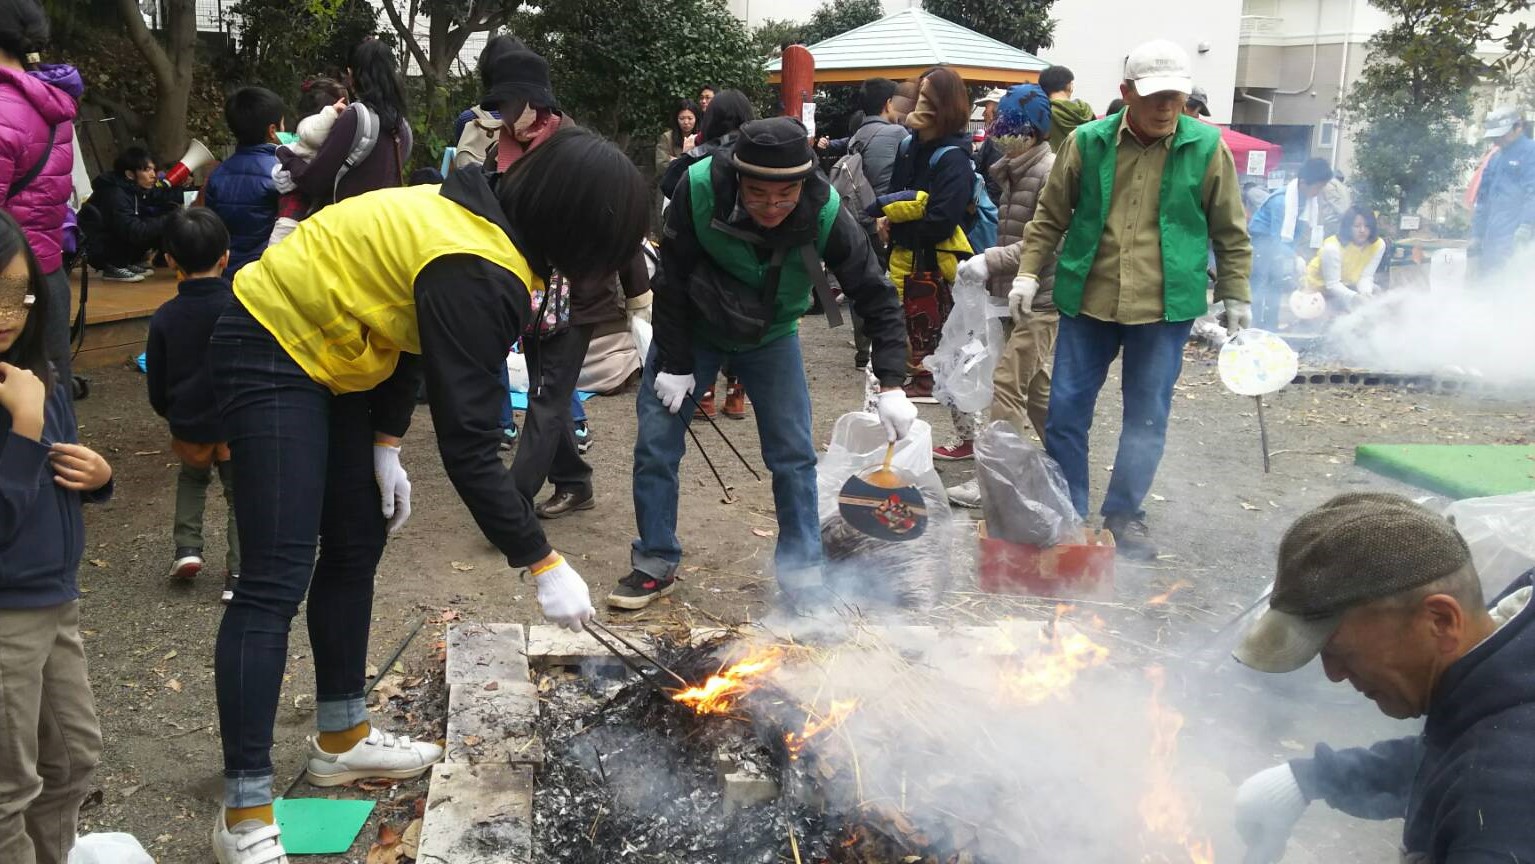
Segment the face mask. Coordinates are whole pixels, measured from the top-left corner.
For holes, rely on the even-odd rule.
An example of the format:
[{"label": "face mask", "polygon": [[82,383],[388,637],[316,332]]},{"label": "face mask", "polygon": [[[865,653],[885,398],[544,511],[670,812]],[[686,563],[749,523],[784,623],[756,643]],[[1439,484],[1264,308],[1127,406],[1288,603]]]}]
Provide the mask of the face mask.
[{"label": "face mask", "polygon": [[530,105],[526,107],[522,114],[513,122],[513,132],[519,135],[526,132],[538,119],[538,111]]},{"label": "face mask", "polygon": [[30,279],[25,276],[0,276],[0,329],[8,329],[19,328],[24,325],[35,298],[29,293]]}]

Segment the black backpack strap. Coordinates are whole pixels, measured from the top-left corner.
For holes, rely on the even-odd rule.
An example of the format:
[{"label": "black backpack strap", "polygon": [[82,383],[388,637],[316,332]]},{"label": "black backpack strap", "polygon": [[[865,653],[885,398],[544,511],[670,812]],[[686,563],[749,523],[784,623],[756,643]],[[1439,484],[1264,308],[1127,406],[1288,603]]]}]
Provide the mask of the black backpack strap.
[{"label": "black backpack strap", "polygon": [[830,327],[834,328],[842,325],[843,321],[841,313],[830,286],[823,263],[812,247],[808,244],[799,247],[802,262],[812,282],[815,293],[821,305]]},{"label": "black backpack strap", "polygon": [[57,139],[58,125],[50,126],[48,141],[41,157],[28,171],[12,184],[8,189],[3,203],[7,203],[19,193],[29,186],[40,175],[49,159]]}]

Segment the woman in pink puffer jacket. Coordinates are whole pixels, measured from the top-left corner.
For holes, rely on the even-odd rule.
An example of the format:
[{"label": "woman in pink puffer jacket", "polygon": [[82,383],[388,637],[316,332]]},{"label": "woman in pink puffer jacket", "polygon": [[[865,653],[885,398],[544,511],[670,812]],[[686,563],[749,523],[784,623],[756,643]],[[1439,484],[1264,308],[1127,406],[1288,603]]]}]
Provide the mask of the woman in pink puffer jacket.
[{"label": "woman in pink puffer jacket", "polygon": [[[34,0],[0,0],[0,116],[6,119],[0,126],[0,205],[20,223],[41,267],[49,293],[50,320],[46,332],[46,353],[61,377],[69,377],[69,278],[63,267],[64,232],[72,186],[74,120],[83,85],[79,72],[67,65],[24,66],[27,55],[41,47],[48,34],[47,20]],[[32,180],[22,182],[40,165]]]}]

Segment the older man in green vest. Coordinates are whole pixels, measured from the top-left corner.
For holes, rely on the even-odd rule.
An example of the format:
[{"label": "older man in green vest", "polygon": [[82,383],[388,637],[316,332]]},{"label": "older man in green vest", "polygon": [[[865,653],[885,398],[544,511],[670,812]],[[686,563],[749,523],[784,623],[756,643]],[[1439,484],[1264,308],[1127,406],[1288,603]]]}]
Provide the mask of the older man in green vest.
[{"label": "older man in green vest", "polygon": [[1157,556],[1141,508],[1162,456],[1172,394],[1193,320],[1207,311],[1207,262],[1212,248],[1216,264],[1215,299],[1223,303],[1222,321],[1231,332],[1249,325],[1251,250],[1235,165],[1216,128],[1183,115],[1183,108],[1192,89],[1189,55],[1175,43],[1159,39],[1140,46],[1127,57],[1121,91],[1124,111],[1078,127],[1064,143],[1024,237],[1024,250],[1009,305],[1027,309],[1038,286],[1036,275],[1060,248],[1053,295],[1061,314],[1046,427],[1046,450],[1062,465],[1076,510],[1086,518],[1089,504],[1088,436],[1097,399],[1112,361],[1122,354],[1123,423],[1111,480],[1100,512],[1122,555],[1143,560]]},{"label": "older man in green vest", "polygon": [[675,190],[665,220],[660,271],[654,281],[654,344],[637,398],[639,427],[634,451],[633,492],[638,532],[631,554],[632,571],[607,598],[610,607],[638,610],[672,591],[682,550],[676,531],[680,461],[700,382],[711,382],[726,359],[753,401],[764,462],[771,473],[778,532],[774,572],[789,605],[800,609],[821,605],[829,596],[821,584],[822,555],[817,500],[816,449],[811,430],[811,405],[798,338],[799,322],[818,295],[830,318],[838,318],[824,270],[832,270],[871,340],[871,367],[881,386],[877,411],[891,442],[907,434],[918,413],[900,388],[906,376],[906,332],[902,308],[866,233],[816,166],[805,127],[793,118],[781,117],[745,123],[733,146],[694,164]]}]

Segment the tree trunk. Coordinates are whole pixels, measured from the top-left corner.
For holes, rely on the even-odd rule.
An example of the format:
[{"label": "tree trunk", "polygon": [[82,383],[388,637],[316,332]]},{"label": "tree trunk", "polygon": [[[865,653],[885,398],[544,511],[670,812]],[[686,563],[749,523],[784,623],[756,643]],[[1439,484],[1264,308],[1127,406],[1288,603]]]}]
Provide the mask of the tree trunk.
[{"label": "tree trunk", "polygon": [[135,0],[118,0],[117,5],[130,39],[145,59],[155,79],[156,111],[149,134],[151,148],[162,164],[173,161],[183,154],[188,138],[186,127],[196,48],[196,15],[195,0],[163,0],[165,12],[164,30],[166,45],[162,45],[149,30]]}]

